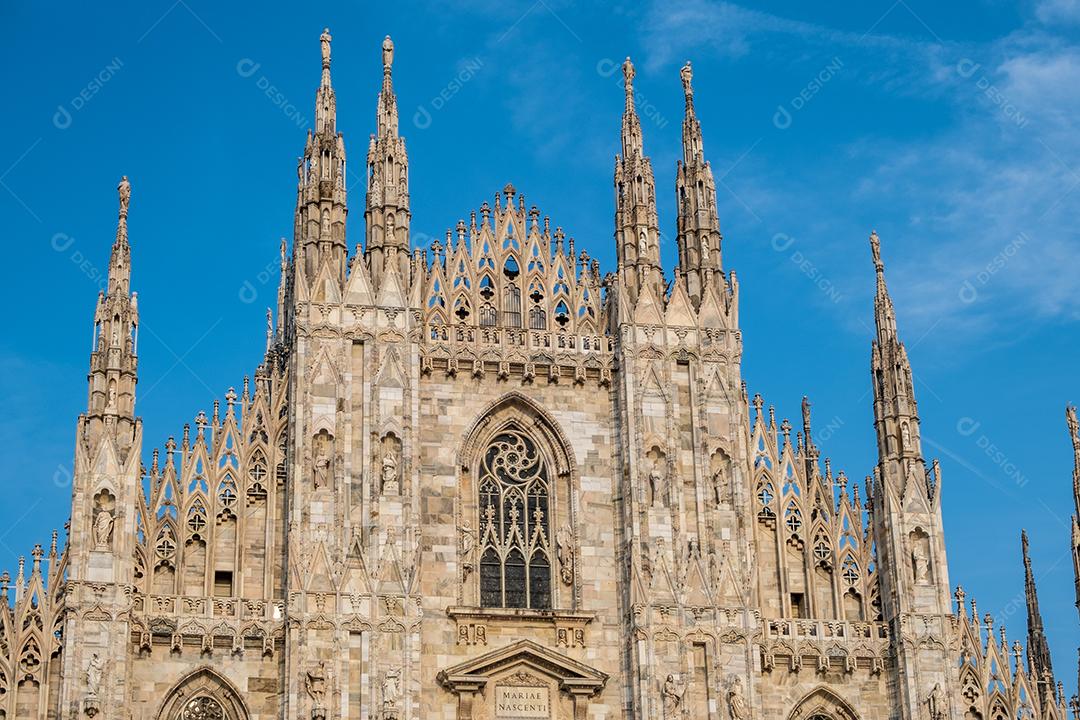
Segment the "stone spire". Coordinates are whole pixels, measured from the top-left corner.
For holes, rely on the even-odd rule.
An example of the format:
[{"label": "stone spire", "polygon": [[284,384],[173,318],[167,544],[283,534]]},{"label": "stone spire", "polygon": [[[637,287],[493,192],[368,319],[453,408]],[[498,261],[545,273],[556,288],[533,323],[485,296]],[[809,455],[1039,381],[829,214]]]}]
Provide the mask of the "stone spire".
[{"label": "stone spire", "polygon": [[399,287],[404,292],[409,280],[409,229],[411,216],[408,177],[408,160],[405,141],[399,134],[398,106],[392,83],[392,68],[394,57],[394,44],[388,35],[382,43],[383,82],[377,100],[377,133],[371,136],[368,152],[368,182],[365,214],[367,237],[367,258],[373,282],[377,290],[382,288],[384,277],[391,271],[397,272]]},{"label": "stone spire", "polygon": [[336,131],[336,98],[331,82],[331,33],[326,28],[320,36],[322,69],[320,83],[316,93],[314,132],[308,131],[304,152],[298,163],[298,202],[295,226],[294,258],[303,258],[296,271],[311,285],[318,285],[317,293],[325,293],[325,280],[316,284],[316,278],[321,272],[341,288],[345,279],[347,248],[345,237],[345,218],[347,214],[346,189],[346,157],[343,135]]},{"label": "stone spire", "polygon": [[1080,427],[1075,406],[1068,405],[1066,409],[1066,418],[1074,455],[1073,482],[1074,510],[1072,517],[1072,532],[1071,532],[1076,604],[1078,611],[1080,611]]},{"label": "stone spire", "polygon": [[[916,645],[911,629],[914,617],[937,617],[942,624],[952,615],[952,603],[940,500],[941,476],[936,461],[928,474],[920,443],[920,428],[913,388],[913,374],[903,345],[899,338],[894,310],[885,282],[878,235],[875,231],[869,236],[877,283],[874,306],[877,337],[872,341],[871,364],[874,401],[874,421],[878,442],[878,462],[871,515],[877,552],[883,619],[902,630],[896,642],[896,659],[899,682],[898,697],[903,717],[923,717],[927,690],[940,681],[926,672],[930,656],[913,649]],[[943,666],[951,662],[950,652],[943,647],[932,651],[933,662]],[[947,682],[939,689],[951,692]]]},{"label": "stone spire", "polygon": [[883,463],[890,459],[902,460],[903,478],[895,478],[903,485],[915,471],[921,479],[925,473],[922,454],[916,401],[913,388],[913,373],[903,344],[899,339],[894,308],[885,280],[883,263],[881,259],[879,238],[876,231],[869,236],[876,276],[875,317],[877,337],[872,346],[872,369],[874,382],[875,412],[879,443],[879,454]]},{"label": "stone spire", "polygon": [[119,199],[119,210],[116,237],[112,250],[110,261],[108,290],[109,294],[121,294],[125,295],[129,292],[130,280],[130,245],[128,239],[127,221],[131,194],[131,186],[127,176],[122,176],[117,188]]},{"label": "stone spire", "polygon": [[[95,326],[89,376],[89,395],[87,417],[91,420],[89,431],[91,435],[101,434],[104,424],[117,424],[129,429],[134,421],[135,386],[137,381],[136,347],[138,322],[137,295],[130,292],[131,254],[127,224],[131,194],[131,184],[125,175],[118,184],[119,208],[117,231],[110,258],[107,291],[99,294],[95,316]],[[121,438],[131,434],[120,432]]]},{"label": "stone spire", "polygon": [[658,217],[655,196],[655,183],[650,159],[644,154],[641,124],[636,111],[633,84],[636,70],[628,57],[623,65],[626,102],[622,122],[622,155],[616,157],[615,179],[616,203],[615,232],[617,247],[619,274],[630,301],[635,302],[642,289],[648,287],[660,300],[665,288],[660,263]]},{"label": "stone spire", "polygon": [[720,280],[721,258],[721,234],[719,228],[715,183],[710,164],[704,159],[701,127],[694,109],[691,66],[688,61],[680,72],[685,96],[685,111],[682,134],[683,146],[683,159],[678,162],[676,184],[678,217],[677,238],[679,257],[677,274],[685,279],[688,294],[695,307],[699,307],[706,288]]},{"label": "stone spire", "polygon": [[1037,591],[1029,551],[1028,537],[1025,529],[1021,534],[1022,554],[1025,573],[1025,591],[1027,610],[1027,649],[1029,664],[1038,687],[1040,700],[1045,704],[1048,697],[1053,704],[1054,683],[1051,656],[1038,603]]}]

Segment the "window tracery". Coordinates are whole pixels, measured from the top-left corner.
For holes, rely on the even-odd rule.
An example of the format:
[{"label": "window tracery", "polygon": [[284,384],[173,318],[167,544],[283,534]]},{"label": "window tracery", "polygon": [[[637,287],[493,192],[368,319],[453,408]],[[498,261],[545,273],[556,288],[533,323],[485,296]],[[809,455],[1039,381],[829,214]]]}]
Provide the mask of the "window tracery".
[{"label": "window tracery", "polygon": [[488,607],[550,609],[552,605],[552,575],[550,522],[551,506],[551,486],[546,464],[534,441],[515,429],[500,432],[491,442],[482,457],[478,489],[481,530],[480,586],[481,606]]}]

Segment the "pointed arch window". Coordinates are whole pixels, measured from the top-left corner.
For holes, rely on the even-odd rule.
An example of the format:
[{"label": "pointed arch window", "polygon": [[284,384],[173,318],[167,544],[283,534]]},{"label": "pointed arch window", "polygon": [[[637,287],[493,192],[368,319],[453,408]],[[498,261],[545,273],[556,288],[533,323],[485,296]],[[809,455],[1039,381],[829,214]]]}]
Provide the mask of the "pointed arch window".
[{"label": "pointed arch window", "polygon": [[481,605],[485,607],[548,609],[552,608],[552,570],[550,537],[551,487],[546,463],[532,439],[516,430],[507,430],[498,434],[486,449],[482,459],[478,486],[481,535],[480,584]]}]

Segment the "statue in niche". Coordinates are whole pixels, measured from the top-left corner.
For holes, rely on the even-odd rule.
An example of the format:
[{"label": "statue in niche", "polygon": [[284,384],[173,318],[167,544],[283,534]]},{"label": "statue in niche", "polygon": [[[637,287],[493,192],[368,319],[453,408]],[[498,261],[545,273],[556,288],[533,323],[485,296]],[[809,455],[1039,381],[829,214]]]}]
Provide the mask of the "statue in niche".
[{"label": "statue in niche", "polygon": [[387,672],[384,677],[382,690],[384,711],[395,711],[397,708],[397,703],[400,696],[400,670],[394,669]]},{"label": "statue in niche", "polygon": [[383,455],[381,469],[382,489],[383,495],[399,495],[398,460],[398,456],[394,449],[388,443]]},{"label": "statue in niche", "polygon": [[670,720],[676,717],[679,713],[679,709],[681,705],[686,688],[685,684],[675,678],[674,674],[669,674],[663,685],[662,690],[663,711],[665,720]]},{"label": "statue in niche", "polygon": [[943,720],[947,717],[946,702],[944,693],[939,683],[937,682],[929,694],[927,702],[930,720]]},{"label": "statue in niche", "polygon": [[914,577],[916,584],[927,584],[929,580],[930,563],[926,540],[924,537],[918,534],[913,534],[913,545],[911,553],[912,565]]},{"label": "statue in niche", "polygon": [[474,567],[475,543],[475,532],[472,527],[470,521],[466,519],[463,522],[459,530],[460,536],[460,548],[462,559],[463,569],[466,574],[472,571]]},{"label": "statue in niche", "polygon": [[721,506],[727,493],[728,484],[724,468],[720,467],[715,470],[712,475],[712,481],[715,503],[717,507]]},{"label": "statue in niche", "polygon": [[314,709],[321,709],[325,707],[324,703],[327,687],[327,671],[325,662],[320,661],[315,667],[305,673],[305,688],[312,701]]},{"label": "statue in niche", "polygon": [[572,585],[574,577],[574,565],[572,543],[572,534],[568,526],[562,525],[556,533],[556,545],[557,557],[560,569],[560,578],[565,585]]},{"label": "statue in niche", "polygon": [[117,395],[116,388],[114,384],[110,384],[108,389],[107,408],[115,408],[116,406]]},{"label": "statue in niche", "polygon": [[95,518],[93,530],[94,542],[95,550],[109,550],[111,546],[112,538],[115,522],[115,518],[107,507],[102,506],[99,510]]},{"label": "statue in niche", "polygon": [[735,676],[732,681],[731,686],[728,692],[728,707],[731,720],[747,720],[749,716],[748,706],[743,686],[742,678],[739,676]]},{"label": "statue in niche", "polygon": [[666,494],[666,475],[660,470],[660,461],[657,459],[649,473],[649,483],[651,495],[651,506],[658,507],[665,504],[664,497]]},{"label": "statue in niche", "polygon": [[317,436],[315,442],[315,448],[314,471],[313,476],[315,489],[318,490],[329,486],[332,475],[332,460],[330,454],[330,436],[324,431]]},{"label": "statue in niche", "polygon": [[92,698],[96,698],[100,689],[104,667],[104,662],[98,654],[94,652],[88,662],[86,671],[87,691],[87,695]]},{"label": "statue in niche", "polygon": [[718,593],[720,588],[721,574],[720,563],[719,558],[715,551],[710,551],[708,555],[708,572],[710,585],[714,594]]}]

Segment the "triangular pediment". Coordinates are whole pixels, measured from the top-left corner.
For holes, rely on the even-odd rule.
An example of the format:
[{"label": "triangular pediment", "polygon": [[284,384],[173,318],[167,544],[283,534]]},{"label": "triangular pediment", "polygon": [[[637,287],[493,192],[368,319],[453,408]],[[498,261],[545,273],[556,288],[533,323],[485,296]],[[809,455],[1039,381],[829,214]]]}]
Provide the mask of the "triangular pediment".
[{"label": "triangular pediment", "polygon": [[528,670],[534,674],[551,678],[558,682],[560,690],[575,694],[593,695],[602,690],[608,678],[606,674],[591,667],[529,640],[522,640],[516,643],[490,652],[440,672],[438,676],[440,682],[454,692],[465,690],[475,691],[483,687],[492,677],[516,668]]}]

